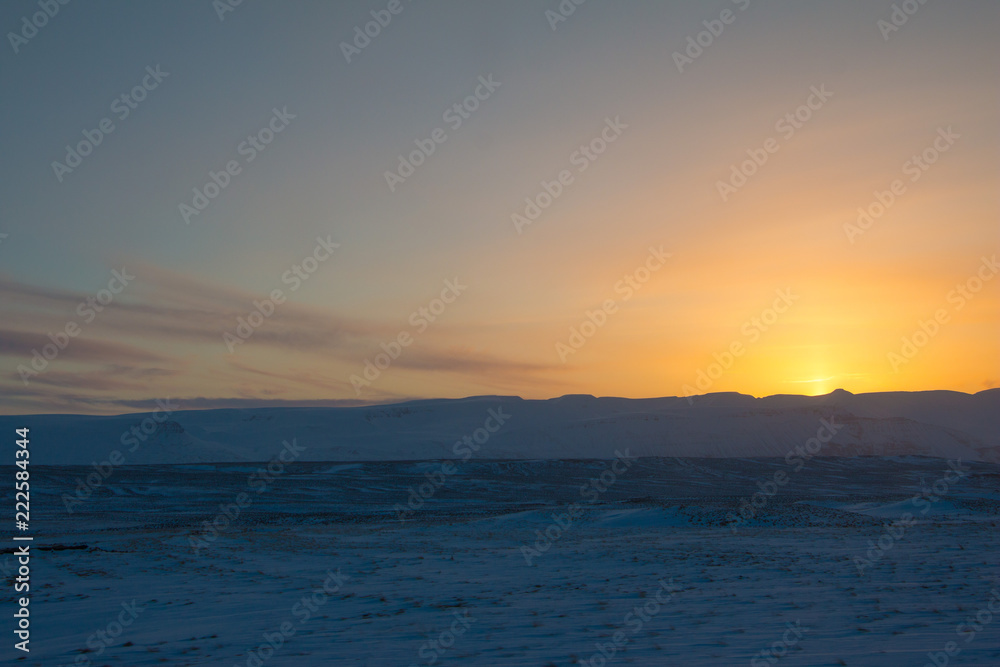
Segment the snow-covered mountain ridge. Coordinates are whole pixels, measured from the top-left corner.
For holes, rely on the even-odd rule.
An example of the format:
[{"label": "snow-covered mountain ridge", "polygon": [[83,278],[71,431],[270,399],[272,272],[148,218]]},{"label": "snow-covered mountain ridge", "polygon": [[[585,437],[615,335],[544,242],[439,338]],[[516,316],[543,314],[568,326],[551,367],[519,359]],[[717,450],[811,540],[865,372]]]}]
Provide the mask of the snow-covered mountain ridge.
[{"label": "snow-covered mountain ridge", "polygon": [[291,439],[303,450],[297,460],[330,461],[460,459],[548,459],[615,458],[615,451],[628,448],[630,456],[695,457],[784,457],[824,431],[821,418],[838,427],[816,456],[917,455],[1000,462],[1000,388],[972,394],[944,391],[853,394],[842,390],[823,396],[778,395],[760,398],[734,393],[709,394],[688,399],[679,397],[636,399],[571,395],[542,401],[500,396],[422,400],[390,405],[341,408],[277,408],[185,410],[100,417],[72,415],[0,416],[0,426],[13,437],[14,428],[30,427],[33,464],[87,464],[109,460],[117,464],[265,461],[277,455]]}]

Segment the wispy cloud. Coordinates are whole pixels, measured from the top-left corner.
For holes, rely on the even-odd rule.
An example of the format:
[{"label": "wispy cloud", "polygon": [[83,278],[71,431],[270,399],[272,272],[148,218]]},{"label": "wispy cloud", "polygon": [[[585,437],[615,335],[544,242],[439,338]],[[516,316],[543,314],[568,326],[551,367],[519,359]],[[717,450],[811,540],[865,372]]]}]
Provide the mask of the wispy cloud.
[{"label": "wispy cloud", "polygon": [[[353,394],[347,377],[378,351],[380,342],[394,338],[400,330],[400,321],[382,322],[346,317],[327,309],[286,301],[234,355],[225,348],[222,332],[235,330],[238,317],[245,317],[263,296],[146,263],[128,264],[137,280],[88,324],[76,313],[77,306],[92,294],[26,284],[0,277],[0,290],[10,327],[0,329],[0,355],[8,361],[8,372],[0,378],[0,389],[10,398],[5,411],[42,411],[107,412],[142,405],[159,396],[189,394],[192,386],[211,387],[211,394],[188,400],[188,408],[251,405],[348,405],[405,400],[414,397],[385,386],[372,388],[361,401],[322,398]],[[445,322],[439,324],[397,360],[394,374],[428,373],[460,376],[486,387],[513,387],[523,376],[538,376],[539,383],[552,384],[540,375],[558,369],[551,365],[506,359],[482,350],[446,344],[455,334]],[[30,365],[32,353],[50,343],[49,332],[62,331],[71,320],[82,330],[26,387],[16,368]]]}]

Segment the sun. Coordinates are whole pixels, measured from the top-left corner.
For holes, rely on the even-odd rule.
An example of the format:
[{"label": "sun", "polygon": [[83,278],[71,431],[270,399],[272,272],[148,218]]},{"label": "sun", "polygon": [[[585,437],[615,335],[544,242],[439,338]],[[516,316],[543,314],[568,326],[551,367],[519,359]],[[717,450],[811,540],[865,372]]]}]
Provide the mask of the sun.
[{"label": "sun", "polygon": [[800,393],[804,395],[813,396],[824,395],[830,393],[836,388],[834,381],[837,376],[831,376],[819,378],[789,380],[786,382],[798,385],[796,393]]},{"label": "sun", "polygon": [[807,388],[805,393],[813,396],[829,394],[834,389],[833,384],[834,376],[823,378],[817,378],[809,380],[804,383]]}]

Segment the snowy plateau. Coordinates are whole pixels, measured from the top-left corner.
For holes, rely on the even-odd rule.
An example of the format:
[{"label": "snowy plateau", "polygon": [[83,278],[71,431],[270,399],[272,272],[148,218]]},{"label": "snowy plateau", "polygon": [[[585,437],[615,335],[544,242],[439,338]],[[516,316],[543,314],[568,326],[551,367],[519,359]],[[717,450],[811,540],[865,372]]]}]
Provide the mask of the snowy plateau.
[{"label": "snowy plateau", "polygon": [[[31,652],[16,651],[8,615],[2,659],[13,665],[525,665],[541,667],[580,665],[914,665],[1000,666],[1000,389],[970,395],[954,392],[851,394],[842,390],[820,397],[713,394],[692,398],[631,399],[572,396],[540,401],[491,396],[362,407],[189,410],[181,404],[150,413],[103,417],[62,415],[0,416],[3,433],[27,427],[31,436]],[[10,546],[0,551],[5,609],[13,608],[18,559]],[[4,484],[7,507],[14,508],[13,484]]]}]

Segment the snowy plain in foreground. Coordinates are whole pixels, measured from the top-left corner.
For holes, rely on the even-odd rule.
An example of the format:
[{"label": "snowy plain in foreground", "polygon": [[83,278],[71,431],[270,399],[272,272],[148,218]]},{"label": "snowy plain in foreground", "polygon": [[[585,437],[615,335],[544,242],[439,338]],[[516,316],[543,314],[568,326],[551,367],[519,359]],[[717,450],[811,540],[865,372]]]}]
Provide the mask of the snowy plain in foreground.
[{"label": "snowy plain in foreground", "polygon": [[[107,417],[60,415],[0,417],[0,429],[31,428],[32,572],[32,651],[28,656],[4,649],[15,665],[527,665],[680,664],[701,665],[1000,665],[1000,389],[971,394],[940,392],[754,397],[732,394],[639,400],[569,396],[542,402],[494,396],[352,408],[184,409]],[[0,554],[8,584],[17,572],[12,547]]]},{"label": "snowy plain in foreground", "polygon": [[[772,665],[923,665],[952,640],[962,648],[949,665],[1000,665],[1000,618],[970,636],[962,624],[988,605],[1000,582],[1000,465],[963,462],[964,473],[937,497],[932,486],[948,474],[947,460],[919,457],[812,458],[797,471],[783,459],[642,458],[625,464],[599,460],[465,461],[403,522],[399,510],[411,493],[442,470],[440,461],[289,464],[258,494],[249,480],[261,467],[251,464],[121,466],[86,500],[67,513],[64,494],[91,470],[86,465],[36,468],[32,496],[38,529],[32,573],[34,618],[32,652],[12,665],[545,665],[602,664],[599,645],[622,641],[607,664]],[[732,514],[780,470],[789,478],[743,526],[730,527]],[[862,569],[857,563],[906,510],[916,517],[882,554]],[[253,501],[213,536],[204,528],[243,490]],[[139,614],[107,647],[97,633],[113,631],[125,604]],[[325,584],[331,591],[307,616],[302,601]],[[785,654],[775,663],[760,657],[766,649]],[[283,624],[294,633],[276,641]],[[281,647],[269,653],[264,635]]]}]

